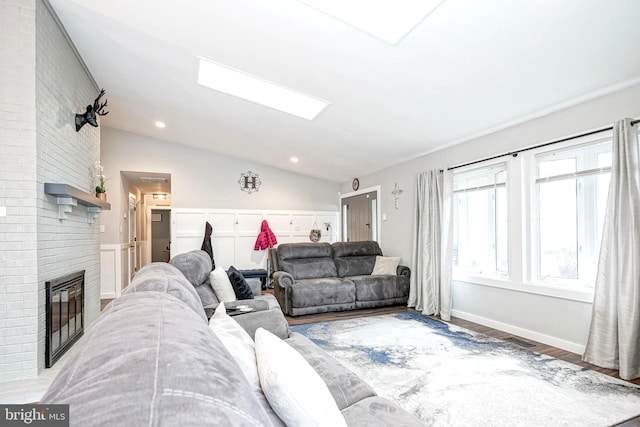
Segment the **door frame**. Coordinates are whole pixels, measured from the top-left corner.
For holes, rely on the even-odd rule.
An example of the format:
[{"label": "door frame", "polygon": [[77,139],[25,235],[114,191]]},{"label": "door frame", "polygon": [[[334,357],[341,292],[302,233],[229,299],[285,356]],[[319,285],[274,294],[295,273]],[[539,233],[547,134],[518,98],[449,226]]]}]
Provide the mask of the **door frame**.
[{"label": "door frame", "polygon": [[339,196],[339,223],[340,231],[338,236],[341,241],[345,241],[343,220],[342,203],[343,199],[372,192],[376,192],[377,207],[376,210],[376,230],[377,238],[376,240],[381,247],[382,245],[381,239],[382,233],[382,217],[381,208],[382,204],[381,197],[381,186],[378,185],[346,193],[341,193]]},{"label": "door frame", "polygon": [[[128,192],[127,217],[127,225],[128,229],[127,234],[128,237],[127,244],[129,248],[128,253],[128,263],[127,261],[128,269],[128,284],[130,284],[133,277],[138,270],[138,264],[137,229],[137,216],[136,218],[137,204],[138,199],[135,194]],[[132,242],[132,237],[133,239],[133,245]]]}]

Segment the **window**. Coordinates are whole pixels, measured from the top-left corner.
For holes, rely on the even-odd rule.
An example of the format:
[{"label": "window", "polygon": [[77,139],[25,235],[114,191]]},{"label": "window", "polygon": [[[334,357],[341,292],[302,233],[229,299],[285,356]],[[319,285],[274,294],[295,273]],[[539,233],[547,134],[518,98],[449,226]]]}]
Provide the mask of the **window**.
[{"label": "window", "polygon": [[453,267],[456,272],[505,277],[509,275],[508,231],[507,163],[500,163],[494,165],[455,173],[453,178],[454,194],[453,201],[454,205],[453,214],[454,227],[453,244]]},{"label": "window", "polygon": [[612,157],[610,140],[600,141],[570,147],[534,155],[533,162],[535,180],[532,190],[531,224],[532,228],[531,269],[533,282],[581,287],[594,287],[600,244],[607,201]]},{"label": "window", "polygon": [[588,302],[592,301],[606,212],[613,159],[611,130],[596,133],[524,150],[518,156],[509,156],[472,168],[453,170],[453,244],[452,253],[454,278],[479,284]]}]

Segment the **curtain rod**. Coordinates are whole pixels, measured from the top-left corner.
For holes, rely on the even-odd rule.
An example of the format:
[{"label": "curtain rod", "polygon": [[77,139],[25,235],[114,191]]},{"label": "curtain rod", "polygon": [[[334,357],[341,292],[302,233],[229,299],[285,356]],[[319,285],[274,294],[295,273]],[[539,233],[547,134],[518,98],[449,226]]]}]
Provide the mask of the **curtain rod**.
[{"label": "curtain rod", "polygon": [[[582,137],[588,136],[613,129],[613,126],[609,126],[568,137],[563,138],[525,148],[501,154],[466,163],[446,168],[448,170],[452,170],[463,167],[503,157],[510,156],[516,157],[519,153],[543,147],[563,142]],[[640,120],[632,120],[630,125],[634,125],[640,122]]]}]

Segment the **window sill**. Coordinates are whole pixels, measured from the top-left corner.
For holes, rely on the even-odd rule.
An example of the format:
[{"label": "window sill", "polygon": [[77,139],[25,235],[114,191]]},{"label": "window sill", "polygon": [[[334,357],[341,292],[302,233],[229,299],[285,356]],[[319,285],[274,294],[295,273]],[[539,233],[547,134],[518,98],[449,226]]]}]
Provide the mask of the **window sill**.
[{"label": "window sill", "polygon": [[453,281],[461,282],[504,289],[506,290],[546,296],[574,301],[589,303],[593,304],[594,293],[593,289],[588,289],[584,288],[578,289],[568,289],[565,287],[542,284],[520,283],[515,283],[507,279],[503,279],[457,274],[453,274]]}]

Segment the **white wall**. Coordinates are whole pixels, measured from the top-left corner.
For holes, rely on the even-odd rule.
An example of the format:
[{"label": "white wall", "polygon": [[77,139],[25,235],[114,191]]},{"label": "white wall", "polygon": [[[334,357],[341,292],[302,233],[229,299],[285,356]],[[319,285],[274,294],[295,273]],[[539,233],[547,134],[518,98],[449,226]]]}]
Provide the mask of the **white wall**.
[{"label": "white wall", "polygon": [[[101,157],[106,175],[111,178],[108,184],[108,196],[113,210],[101,214],[101,222],[105,227],[105,233],[101,235],[101,243],[106,244],[126,242],[126,220],[122,217],[127,208],[127,196],[120,178],[120,171],[158,172],[171,174],[171,208],[301,210],[337,210],[339,184],[313,178],[207,151],[102,126]],[[262,184],[258,192],[248,194],[242,191],[237,182],[241,174],[250,170],[259,174]]]},{"label": "white wall", "polygon": [[[384,254],[402,256],[402,262],[412,266],[412,240],[414,217],[414,203],[417,174],[426,170],[440,169],[572,135],[613,124],[616,120],[626,117],[640,117],[640,85],[636,84],[626,89],[579,104],[506,129],[453,146],[359,178],[361,188],[382,185],[380,206],[383,214],[387,214],[387,221],[382,222],[381,230]],[[456,282],[453,289],[453,308],[458,316],[564,348],[579,352],[586,342],[591,316],[591,303],[582,302],[507,290],[477,284]],[[404,191],[400,198],[398,211],[394,208],[392,192],[396,181]],[[341,185],[341,192],[349,192],[351,183],[347,181]]]}]

